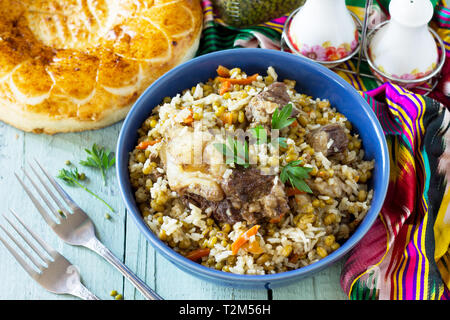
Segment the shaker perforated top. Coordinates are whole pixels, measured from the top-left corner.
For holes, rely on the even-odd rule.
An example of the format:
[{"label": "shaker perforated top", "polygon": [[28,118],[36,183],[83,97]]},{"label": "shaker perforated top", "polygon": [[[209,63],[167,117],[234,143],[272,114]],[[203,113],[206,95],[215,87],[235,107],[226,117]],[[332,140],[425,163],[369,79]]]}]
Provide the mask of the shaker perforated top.
[{"label": "shaker perforated top", "polygon": [[433,13],[433,6],[430,0],[391,0],[389,7],[389,11],[392,19],[403,25],[411,27],[417,26],[421,26],[426,24],[432,19]]}]

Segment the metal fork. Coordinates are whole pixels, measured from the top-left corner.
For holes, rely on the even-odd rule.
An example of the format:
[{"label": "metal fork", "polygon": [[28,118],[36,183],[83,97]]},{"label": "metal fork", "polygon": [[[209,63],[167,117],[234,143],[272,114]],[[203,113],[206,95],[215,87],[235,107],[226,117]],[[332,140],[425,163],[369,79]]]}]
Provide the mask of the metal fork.
[{"label": "metal fork", "polygon": [[[87,247],[101,256],[120,271],[143,295],[147,300],[163,300],[160,296],[149,287],[139,278],[124,264],[105,246],[99,241],[95,234],[95,227],[88,215],[78,206],[64,190],[47,171],[46,171],[35,158],[35,162],[39,169],[30,164],[31,169],[56,206],[56,208],[35,181],[30,176],[27,171],[23,169],[25,175],[31,183],[51,213],[51,215],[48,213],[37,199],[31,190],[16,173],[14,174],[43,218],[59,237],[68,244]],[[50,186],[50,184],[53,188],[67,206],[62,203]],[[36,171],[41,170],[41,175]],[[45,183],[44,179],[48,180]],[[45,178],[40,177],[45,176]]]},{"label": "metal fork", "polygon": [[[52,293],[61,294],[70,294],[86,300],[100,300],[93,294],[81,283],[78,269],[74,266],[62,255],[47,244],[28,227],[11,208],[10,210],[17,220],[22,226],[40,246],[43,249],[39,249],[20,229],[17,224],[4,215],[5,219],[16,232],[19,236],[35,253],[40,258],[39,260],[35,257],[4,227],[1,224],[0,227],[10,240],[18,247],[22,254],[26,256],[30,262],[27,262],[5,239],[0,236],[0,240],[7,249],[30,276],[43,287]],[[36,267],[39,271],[35,271]]]}]

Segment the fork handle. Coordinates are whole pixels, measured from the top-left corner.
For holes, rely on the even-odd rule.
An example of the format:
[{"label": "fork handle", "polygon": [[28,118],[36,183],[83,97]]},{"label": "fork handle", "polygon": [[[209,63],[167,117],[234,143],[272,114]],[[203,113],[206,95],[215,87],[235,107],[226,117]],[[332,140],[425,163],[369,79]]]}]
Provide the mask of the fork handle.
[{"label": "fork handle", "polygon": [[163,300],[163,299],[135,274],[123,263],[104,245],[96,238],[92,238],[89,242],[84,246],[92,250],[101,256],[120,271],[141,293],[147,300]]},{"label": "fork handle", "polygon": [[101,300],[91,292],[84,286],[80,283],[72,290],[71,294],[85,300]]}]

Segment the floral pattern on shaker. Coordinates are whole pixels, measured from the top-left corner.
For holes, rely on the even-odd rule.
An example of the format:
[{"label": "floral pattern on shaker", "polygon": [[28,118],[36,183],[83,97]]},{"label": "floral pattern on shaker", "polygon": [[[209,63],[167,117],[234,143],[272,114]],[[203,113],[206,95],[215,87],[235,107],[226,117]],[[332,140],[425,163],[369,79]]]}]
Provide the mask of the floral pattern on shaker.
[{"label": "floral pattern on shaker", "polygon": [[[427,76],[428,75],[436,68],[436,63],[434,63],[429,67],[428,67],[426,71],[422,72],[421,72],[417,69],[412,70],[411,73],[407,73],[399,76],[394,74],[389,76],[393,78],[403,80],[413,80],[420,79]],[[377,66],[378,69],[383,73],[389,75],[382,66]]]},{"label": "floral pattern on shaker", "polygon": [[301,49],[294,43],[290,37],[290,41],[298,52],[304,56],[317,61],[334,61],[342,59],[354,52],[358,45],[359,41],[359,37],[358,30],[355,30],[355,39],[350,43],[344,43],[338,46],[339,47],[332,46],[330,41],[325,42],[321,45],[316,45],[312,46],[305,44],[301,45]]},{"label": "floral pattern on shaker", "polygon": [[327,57],[326,54],[326,50],[322,46],[316,45],[311,47],[305,44],[306,45],[303,45],[301,50],[298,50],[302,53],[301,54],[311,59],[321,61],[325,61]]},{"label": "floral pattern on shaker", "polygon": [[[418,80],[427,76],[436,68],[437,64],[433,63],[425,72],[419,72],[418,69],[414,69],[411,73],[401,75],[401,76],[394,75],[390,75],[390,74],[386,72],[382,66],[377,66],[378,71],[372,68],[371,69],[372,73],[382,82],[391,82],[402,86],[407,89],[411,89],[426,82],[426,80],[418,83],[408,83],[403,81],[414,80]],[[397,81],[393,80],[391,81],[383,75],[388,75],[393,78],[398,79]]]}]

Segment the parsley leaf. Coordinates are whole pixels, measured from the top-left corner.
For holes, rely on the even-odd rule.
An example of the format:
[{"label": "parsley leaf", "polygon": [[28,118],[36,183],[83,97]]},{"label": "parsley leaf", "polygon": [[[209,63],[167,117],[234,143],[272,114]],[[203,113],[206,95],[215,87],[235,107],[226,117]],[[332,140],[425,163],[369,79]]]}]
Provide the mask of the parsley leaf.
[{"label": "parsley leaf", "polygon": [[58,178],[62,180],[68,185],[73,187],[77,186],[80,187],[102,202],[113,212],[115,211],[112,207],[96,194],[92,191],[83,185],[80,181],[80,175],[77,168],[76,167],[72,169],[64,169],[64,168],[59,171],[57,177]]},{"label": "parsley leaf", "polygon": [[109,150],[102,147],[97,146],[97,144],[94,144],[91,150],[85,149],[86,153],[89,155],[86,160],[80,161],[80,164],[84,166],[96,168],[100,170],[101,172],[104,185],[106,185],[106,171],[115,164],[115,158],[114,153],[109,151]]},{"label": "parsley leaf", "polygon": [[272,129],[276,129],[280,130],[288,126],[294,122],[296,118],[291,118],[292,108],[292,103],[291,105],[290,103],[283,107],[281,111],[278,109],[275,110],[272,116]]},{"label": "parsley leaf", "polygon": [[291,185],[297,189],[309,193],[313,193],[308,184],[303,180],[309,178],[309,173],[313,168],[303,167],[299,166],[302,160],[296,160],[298,161],[293,161],[289,163],[283,167],[280,176],[280,180],[285,184],[288,180]]},{"label": "parsley leaf", "polygon": [[73,168],[75,169],[68,169],[70,170],[65,169],[61,169],[58,174],[57,178],[59,178],[63,180],[67,185],[71,186],[75,186],[78,181],[80,180],[80,176],[77,168]]},{"label": "parsley leaf", "polygon": [[277,137],[277,139],[273,141],[271,141],[268,137],[267,130],[262,125],[258,125],[250,130],[256,141],[255,141],[257,145],[259,145],[267,143],[271,143],[275,146],[279,146],[283,148],[287,148],[288,147],[287,142],[287,138],[283,137]]},{"label": "parsley leaf", "polygon": [[251,129],[251,132],[253,136],[254,136],[256,140],[256,144],[260,145],[265,143],[268,141],[267,132],[265,128],[261,125],[259,125]]},{"label": "parsley leaf", "polygon": [[232,164],[232,163],[240,165],[247,169],[250,166],[249,161],[249,149],[247,141],[244,140],[244,143],[230,136],[228,139],[228,145],[221,143],[215,143],[214,146],[218,151],[222,153],[225,157],[226,164]]},{"label": "parsley leaf", "polygon": [[288,148],[287,142],[287,138],[283,137],[279,137],[274,141],[271,143],[275,146],[277,146],[278,145],[283,148]]}]

